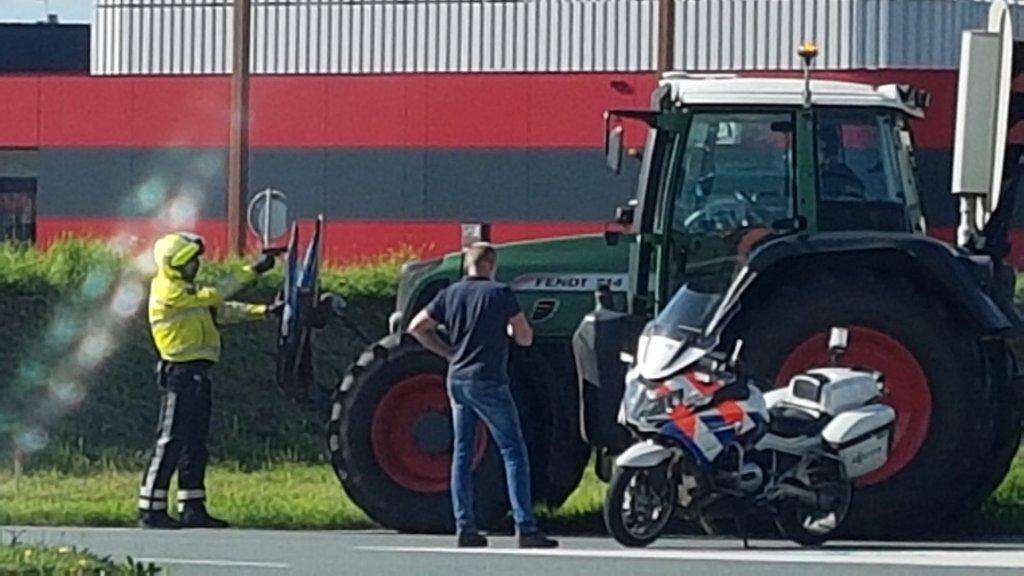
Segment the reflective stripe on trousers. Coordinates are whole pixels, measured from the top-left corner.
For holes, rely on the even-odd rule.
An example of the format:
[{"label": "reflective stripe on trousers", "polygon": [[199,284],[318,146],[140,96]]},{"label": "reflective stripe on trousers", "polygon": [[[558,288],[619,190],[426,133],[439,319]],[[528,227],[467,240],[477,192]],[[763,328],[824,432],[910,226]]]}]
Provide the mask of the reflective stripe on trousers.
[{"label": "reflective stripe on trousers", "polygon": [[202,501],[205,497],[204,477],[208,454],[206,446],[209,432],[212,391],[212,383],[205,370],[186,364],[172,364],[168,369],[165,380],[166,388],[162,404],[158,429],[158,435],[149,465],[143,475],[139,495],[139,510],[164,510],[167,506],[167,495],[172,475],[178,471],[179,501]]}]

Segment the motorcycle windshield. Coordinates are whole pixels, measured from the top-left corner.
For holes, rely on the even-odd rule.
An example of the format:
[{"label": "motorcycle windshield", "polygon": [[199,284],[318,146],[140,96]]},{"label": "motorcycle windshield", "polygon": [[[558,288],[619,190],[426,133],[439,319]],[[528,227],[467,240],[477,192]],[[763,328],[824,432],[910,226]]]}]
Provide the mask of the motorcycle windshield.
[{"label": "motorcycle windshield", "polygon": [[650,381],[654,381],[666,378],[693,364],[718,345],[716,335],[706,335],[706,331],[723,300],[723,294],[702,292],[687,286],[682,286],[668,304],[645,328],[638,345],[638,362],[642,376]]},{"label": "motorcycle windshield", "polygon": [[689,285],[684,285],[676,293],[666,306],[651,323],[650,328],[651,335],[664,336],[680,340],[699,338],[705,331],[723,299],[723,294],[702,292],[694,289]]}]

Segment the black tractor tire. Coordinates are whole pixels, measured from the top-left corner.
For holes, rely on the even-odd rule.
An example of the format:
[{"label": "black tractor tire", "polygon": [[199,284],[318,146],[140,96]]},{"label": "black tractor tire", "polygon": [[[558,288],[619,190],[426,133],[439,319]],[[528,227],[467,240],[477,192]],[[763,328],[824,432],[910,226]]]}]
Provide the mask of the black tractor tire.
[{"label": "black tractor tire", "polygon": [[512,387],[529,453],[534,502],[553,508],[560,506],[577,489],[593,450],[579,435],[577,383],[574,372],[559,363],[560,354],[566,354],[566,359],[571,358],[569,350],[556,347],[546,349],[541,345],[536,345],[531,349],[514,349],[509,363],[513,381]]},{"label": "black tractor tire", "polygon": [[879,483],[858,488],[855,505],[843,531],[847,534],[877,536],[892,534],[907,536],[907,529],[925,531],[979,503],[969,497],[978,466],[992,464],[979,456],[993,441],[990,410],[1002,409],[989,403],[984,359],[975,336],[970,333],[950,305],[937,296],[900,279],[899,270],[880,275],[868,271],[797,278],[745,305],[734,336],[745,338],[744,359],[752,371],[775,383],[784,361],[798,345],[834,326],[862,326],[893,338],[911,353],[923,370],[931,398],[930,423],[921,446],[904,468]]},{"label": "black tractor tire", "polygon": [[[371,346],[359,357],[335,392],[328,434],[333,467],[346,492],[359,507],[381,526],[411,533],[450,533],[454,528],[450,494],[447,490],[431,493],[416,492],[401,485],[388,475],[377,460],[372,444],[372,423],[377,406],[393,385],[411,376],[427,373],[444,376],[446,363],[407,336],[389,336]],[[556,440],[551,422],[562,414],[553,414],[549,396],[554,388],[550,379],[560,376],[549,369],[539,356],[531,361],[513,368],[513,388],[530,459],[534,503],[556,507],[565,501],[577,486],[588,461],[590,448],[576,437]],[[510,527],[508,498],[503,464],[494,444],[491,440],[488,450],[474,475],[476,518],[481,529],[504,529]],[[513,354],[514,365],[519,355]]]},{"label": "black tractor tire", "polygon": [[977,488],[970,498],[971,504],[983,502],[996,490],[1006,476],[1020,448],[1024,423],[1024,415],[1020,393],[1015,388],[1014,378],[1017,370],[1016,360],[1005,342],[993,342],[986,348],[986,355],[990,387],[992,424],[994,439],[984,456],[979,457],[978,479],[974,484]]},{"label": "black tractor tire", "polygon": [[[446,489],[429,492],[414,491],[400,484],[381,467],[372,444],[372,429],[375,412],[381,400],[395,384],[415,375],[423,374],[444,375],[446,368],[445,362],[407,337],[391,336],[373,345],[358,358],[335,393],[328,435],[333,467],[346,493],[373,521],[384,527],[410,533],[453,533],[454,521],[450,492]],[[481,529],[500,528],[508,511],[503,466],[492,440],[474,475],[476,520]]]}]

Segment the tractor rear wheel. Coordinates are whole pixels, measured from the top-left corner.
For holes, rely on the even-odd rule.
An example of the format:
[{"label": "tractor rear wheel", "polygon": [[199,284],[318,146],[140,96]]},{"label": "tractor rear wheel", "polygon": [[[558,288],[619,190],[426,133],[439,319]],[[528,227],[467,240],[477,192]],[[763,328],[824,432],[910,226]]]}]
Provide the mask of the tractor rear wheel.
[{"label": "tractor rear wheel", "polygon": [[973,483],[976,488],[970,499],[971,504],[981,503],[991,495],[1006,476],[1021,445],[1024,414],[1021,409],[1022,400],[1015,389],[1014,378],[1017,368],[1014,356],[1005,342],[990,342],[986,348],[987,371],[991,398],[992,425],[994,440],[979,459],[980,463],[977,468],[977,480]]},{"label": "tractor rear wheel", "polygon": [[979,465],[987,465],[992,442],[991,410],[1005,409],[989,402],[985,360],[975,337],[965,332],[945,302],[898,279],[897,272],[883,278],[864,271],[783,285],[747,307],[746,317],[740,320],[737,335],[748,340],[745,356],[752,370],[783,386],[797,371],[828,364],[827,332],[832,325],[850,328],[850,344],[842,364],[877,369],[885,375],[886,389],[883,400],[898,412],[890,460],[881,470],[858,480],[857,502],[847,525],[850,532],[876,535],[889,530],[931,526],[937,518],[963,512],[963,507],[979,504],[969,496]]},{"label": "tractor rear wheel", "polygon": [[[369,347],[357,360],[335,393],[328,434],[333,466],[348,496],[375,521],[385,527],[413,533],[451,533],[454,523],[449,489],[452,439],[450,409],[444,383],[445,362],[408,337],[390,336]],[[509,510],[503,463],[483,423],[477,428],[474,464],[476,519],[481,529],[504,528]],[[514,389],[534,474],[534,500],[558,506],[574,488],[542,480],[549,453],[547,426],[540,420],[544,414],[535,405],[542,404],[530,385],[520,390]],[[580,473],[586,462],[585,456],[580,465]]]}]

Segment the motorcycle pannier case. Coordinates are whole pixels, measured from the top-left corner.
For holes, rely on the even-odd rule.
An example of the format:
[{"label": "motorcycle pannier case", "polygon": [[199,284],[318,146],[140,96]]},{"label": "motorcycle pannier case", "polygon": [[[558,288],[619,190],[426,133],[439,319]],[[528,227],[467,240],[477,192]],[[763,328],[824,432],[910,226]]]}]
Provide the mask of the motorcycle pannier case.
[{"label": "motorcycle pannier case", "polygon": [[822,436],[827,446],[836,452],[845,465],[849,478],[856,478],[874,471],[883,466],[888,458],[895,415],[895,411],[891,407],[879,404],[874,404],[839,414],[824,428]]}]

